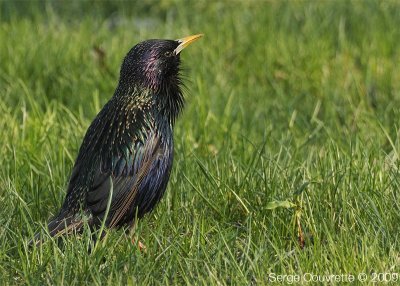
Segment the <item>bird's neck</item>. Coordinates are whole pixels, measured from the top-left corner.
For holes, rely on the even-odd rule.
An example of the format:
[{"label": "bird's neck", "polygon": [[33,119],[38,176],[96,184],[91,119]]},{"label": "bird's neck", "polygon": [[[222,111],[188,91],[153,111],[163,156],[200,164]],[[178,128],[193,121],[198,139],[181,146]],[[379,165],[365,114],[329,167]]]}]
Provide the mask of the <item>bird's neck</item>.
[{"label": "bird's neck", "polygon": [[167,123],[173,128],[176,119],[181,112],[184,106],[184,97],[180,87],[180,80],[172,81],[167,85],[160,86],[156,89],[142,86],[118,86],[115,96],[120,98],[119,102],[123,102],[132,106],[136,106],[139,110],[147,110],[148,116],[153,116],[155,120]]},{"label": "bird's neck", "polygon": [[179,116],[184,106],[184,99],[183,94],[180,87],[178,83],[176,84],[170,84],[164,88],[162,88],[155,92],[156,101],[155,107],[157,111],[159,111],[160,115],[166,119],[167,119],[171,126],[173,126],[177,117]]}]

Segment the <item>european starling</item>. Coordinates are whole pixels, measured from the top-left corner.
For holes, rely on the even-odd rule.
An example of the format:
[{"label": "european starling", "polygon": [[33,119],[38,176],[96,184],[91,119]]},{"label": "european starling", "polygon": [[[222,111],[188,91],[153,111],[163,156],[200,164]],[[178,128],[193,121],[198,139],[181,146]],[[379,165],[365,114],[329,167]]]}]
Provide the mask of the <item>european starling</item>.
[{"label": "european starling", "polygon": [[[51,236],[56,237],[65,234],[82,231],[85,220],[91,228],[96,229],[103,224],[108,228],[133,227],[136,218],[140,218],[152,210],[162,197],[166,189],[173,163],[173,130],[174,124],[184,105],[184,99],[181,89],[180,66],[180,51],[203,35],[199,34],[176,40],[162,40],[156,39],[143,41],[132,48],[125,57],[121,66],[119,82],[113,96],[98,114],[86,132],[69,180],[66,197],[60,211],[48,224],[48,229]],[[37,244],[41,241],[37,234],[32,242]]]}]

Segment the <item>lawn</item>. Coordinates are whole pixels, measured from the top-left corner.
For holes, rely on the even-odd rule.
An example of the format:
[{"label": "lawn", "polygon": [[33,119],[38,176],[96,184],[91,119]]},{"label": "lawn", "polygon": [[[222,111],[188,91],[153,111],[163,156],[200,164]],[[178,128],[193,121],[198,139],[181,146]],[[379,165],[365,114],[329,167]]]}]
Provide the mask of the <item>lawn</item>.
[{"label": "lawn", "polygon": [[[135,5],[128,2],[81,1],[71,2],[0,2],[0,285],[7,285],[183,285],[262,285],[276,282],[278,275],[289,275],[282,278],[287,283],[298,274],[303,285],[310,279],[328,279],[329,275],[355,276],[355,283],[360,283],[359,274],[366,273],[368,283],[400,279],[400,211],[400,4],[393,1],[206,1],[192,2],[164,0]],[[138,223],[136,235],[147,247],[146,252],[139,251],[123,231],[109,231],[105,239],[89,252],[90,234],[68,237],[61,243],[49,240],[40,247],[28,247],[27,243],[36,231],[43,230],[48,219],[57,212],[65,196],[65,187],[85,131],[96,114],[112,95],[117,83],[122,59],[132,46],[147,38],[164,38],[173,39],[202,32],[205,36],[183,52],[186,106],[175,127],[175,162],[166,195],[156,209]]]}]

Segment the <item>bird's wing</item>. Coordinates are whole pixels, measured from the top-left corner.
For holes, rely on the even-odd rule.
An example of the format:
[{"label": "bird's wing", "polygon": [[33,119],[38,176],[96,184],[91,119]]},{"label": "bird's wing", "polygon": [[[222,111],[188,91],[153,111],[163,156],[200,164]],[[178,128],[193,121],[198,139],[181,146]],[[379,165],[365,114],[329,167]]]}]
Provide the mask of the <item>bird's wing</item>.
[{"label": "bird's wing", "polygon": [[[146,195],[149,199],[154,196],[151,192],[157,191],[166,180],[168,176],[164,176],[169,172],[168,164],[171,164],[169,156],[171,151],[164,147],[161,141],[161,137],[155,133],[151,133],[143,143],[139,140],[131,144],[125,144],[120,148],[120,152],[115,153],[113,157],[112,163],[99,161],[91,168],[96,171],[91,185],[87,190],[80,182],[87,172],[83,172],[82,168],[87,167],[83,164],[76,164],[72,172],[70,181],[67,192],[67,197],[60,214],[51,220],[48,225],[49,232],[51,236],[56,237],[66,234],[72,233],[80,230],[84,224],[84,220],[77,212],[69,210],[67,206],[70,196],[78,196],[84,194],[86,189],[86,196],[83,208],[91,214],[92,218],[92,223],[96,225],[100,224],[103,220],[106,214],[107,206],[112,191],[112,200],[106,221],[106,225],[111,228],[116,226],[128,213],[137,194],[141,191],[149,192],[151,193]],[[30,244],[41,244],[40,234],[37,234]],[[71,201],[77,199],[73,197]]]},{"label": "bird's wing", "polygon": [[167,152],[169,151],[164,148],[159,135],[154,133],[149,135],[143,144],[140,140],[130,145],[132,146],[123,146],[118,153],[113,155],[112,164],[99,164],[95,177],[86,197],[86,207],[90,212],[98,221],[97,223],[103,219],[106,214],[107,206],[112,191],[111,203],[106,223],[108,227],[115,227],[126,216],[131,208],[135,198],[140,191],[145,188],[147,192],[152,192],[158,189],[162,181],[163,174],[167,169],[168,160]]}]

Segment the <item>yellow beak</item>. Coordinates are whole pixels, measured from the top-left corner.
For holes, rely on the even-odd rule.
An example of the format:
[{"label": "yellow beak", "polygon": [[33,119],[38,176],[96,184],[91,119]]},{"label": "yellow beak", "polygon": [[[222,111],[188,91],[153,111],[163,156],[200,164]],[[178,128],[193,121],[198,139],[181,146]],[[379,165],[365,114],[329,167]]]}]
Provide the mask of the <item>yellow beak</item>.
[{"label": "yellow beak", "polygon": [[182,50],[195,41],[202,37],[205,34],[199,34],[195,35],[189,36],[176,40],[179,44],[177,48],[174,51],[175,55],[179,54]]}]

